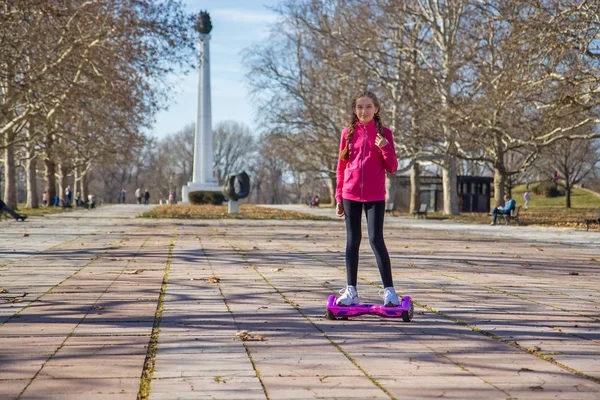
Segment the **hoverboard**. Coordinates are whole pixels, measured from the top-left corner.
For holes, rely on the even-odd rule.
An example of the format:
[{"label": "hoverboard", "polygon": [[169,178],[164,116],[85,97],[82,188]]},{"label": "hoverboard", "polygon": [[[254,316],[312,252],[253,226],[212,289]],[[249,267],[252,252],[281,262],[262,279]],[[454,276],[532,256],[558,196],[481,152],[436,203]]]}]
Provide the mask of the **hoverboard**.
[{"label": "hoverboard", "polygon": [[326,308],[326,318],[331,320],[342,319],[359,316],[365,314],[375,314],[383,317],[396,318],[401,317],[404,322],[408,322],[412,320],[414,313],[414,307],[410,296],[402,296],[399,306],[386,306],[379,304],[375,304],[371,305],[367,304],[362,304],[347,306],[341,306],[336,304],[337,296],[333,294],[329,296]]}]

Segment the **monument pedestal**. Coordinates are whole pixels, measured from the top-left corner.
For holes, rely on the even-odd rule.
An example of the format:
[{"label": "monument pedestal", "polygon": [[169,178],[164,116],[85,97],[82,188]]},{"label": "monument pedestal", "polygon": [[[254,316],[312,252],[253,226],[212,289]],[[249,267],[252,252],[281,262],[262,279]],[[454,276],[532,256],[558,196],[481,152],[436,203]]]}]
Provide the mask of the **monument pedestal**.
[{"label": "monument pedestal", "polygon": [[200,183],[188,182],[188,185],[182,186],[182,199],[181,204],[190,204],[188,197],[189,193],[198,191],[211,192],[215,192],[222,193],[222,188],[218,186],[216,182],[212,183]]},{"label": "monument pedestal", "polygon": [[231,214],[239,214],[239,205],[237,201],[230,200],[228,203],[228,213]]}]

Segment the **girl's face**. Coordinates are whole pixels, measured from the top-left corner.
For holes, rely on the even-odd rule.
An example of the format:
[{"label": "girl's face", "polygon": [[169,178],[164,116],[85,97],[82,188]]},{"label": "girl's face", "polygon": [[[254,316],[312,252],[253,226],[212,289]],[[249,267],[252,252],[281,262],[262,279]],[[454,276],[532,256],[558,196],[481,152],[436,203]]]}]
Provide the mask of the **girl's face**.
[{"label": "girl's face", "polygon": [[375,114],[379,110],[375,106],[373,101],[370,97],[361,97],[357,99],[356,104],[354,111],[358,118],[361,123],[364,124],[369,123],[373,119]]}]

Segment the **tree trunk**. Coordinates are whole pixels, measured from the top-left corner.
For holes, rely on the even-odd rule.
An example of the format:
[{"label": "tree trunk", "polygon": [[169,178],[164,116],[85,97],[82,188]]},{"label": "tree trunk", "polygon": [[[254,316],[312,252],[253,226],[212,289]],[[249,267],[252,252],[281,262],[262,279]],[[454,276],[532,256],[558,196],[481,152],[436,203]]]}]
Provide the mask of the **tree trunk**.
[{"label": "tree trunk", "polygon": [[86,176],[87,178],[87,174],[84,170],[81,175],[79,179],[80,181],[79,188],[82,202],[83,201],[87,201],[87,196],[88,194]]},{"label": "tree trunk", "polygon": [[565,187],[566,208],[569,209],[571,208],[571,185],[567,184],[566,183]]},{"label": "tree trunk", "polygon": [[27,193],[26,208],[39,208],[39,201],[37,191],[37,156],[34,145],[30,139],[34,128],[34,124],[29,124],[29,129],[27,130],[26,155],[26,171]]},{"label": "tree trunk", "polygon": [[72,186],[73,199],[74,199],[77,193],[80,192],[80,187],[79,189],[80,184],[80,180],[79,173],[80,169],[79,167],[75,167],[74,169],[73,167],[73,188]]},{"label": "tree trunk", "polygon": [[386,190],[385,205],[385,209],[391,211],[396,208],[395,202],[397,189],[397,184],[395,174],[386,173],[385,186]]},{"label": "tree trunk", "polygon": [[412,166],[410,170],[410,201],[409,212],[412,216],[412,213],[419,211],[420,205],[420,176],[421,176],[419,163],[415,162]]},{"label": "tree trunk", "polygon": [[57,170],[58,184],[58,191],[59,195],[58,195],[60,199],[64,199],[64,195],[66,186],[66,178],[67,180],[66,172],[66,168],[63,163],[59,163],[58,166]]},{"label": "tree trunk", "polygon": [[17,210],[17,198],[16,181],[15,160],[14,145],[7,145],[15,139],[15,135],[12,131],[8,131],[5,136],[6,141],[5,144],[7,146],[4,153],[5,157],[4,163],[5,169],[4,202],[11,208]]},{"label": "tree trunk", "polygon": [[502,206],[504,205],[504,191],[505,185],[506,173],[504,165],[502,161],[494,165],[494,197],[495,207]]},{"label": "tree trunk", "polygon": [[56,179],[55,175],[56,167],[54,162],[47,158],[44,160],[45,172],[45,177],[44,175],[45,183],[44,189],[47,194],[48,204],[51,205],[54,203],[54,199],[56,195]]},{"label": "tree trunk", "polygon": [[39,208],[39,201],[37,191],[37,168],[36,170],[37,157],[36,155],[32,155],[28,149],[27,154],[26,168],[27,180],[27,197],[26,208]]},{"label": "tree trunk", "polygon": [[444,215],[459,215],[457,196],[457,172],[456,157],[452,154],[448,154],[446,157],[446,161],[442,167],[443,188],[444,210]]},{"label": "tree trunk", "polygon": [[329,180],[328,178],[327,183],[327,184],[330,196],[330,203],[331,207],[336,205],[336,201],[335,197],[337,184],[337,174],[335,171],[332,173],[328,173]]}]

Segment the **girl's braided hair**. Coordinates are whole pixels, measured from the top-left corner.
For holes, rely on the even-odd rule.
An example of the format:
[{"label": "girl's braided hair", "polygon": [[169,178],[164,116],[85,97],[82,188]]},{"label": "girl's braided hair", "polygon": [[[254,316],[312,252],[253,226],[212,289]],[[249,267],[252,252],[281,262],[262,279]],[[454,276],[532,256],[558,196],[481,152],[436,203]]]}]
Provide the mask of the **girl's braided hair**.
[{"label": "girl's braided hair", "polygon": [[375,94],[369,91],[362,91],[353,97],[351,105],[351,120],[348,126],[348,130],[345,138],[346,142],[346,145],[340,154],[340,158],[345,161],[349,161],[349,144],[351,141],[356,128],[356,124],[358,123],[358,118],[355,112],[356,104],[358,99],[362,97],[368,97],[372,100],[377,111],[374,115],[374,119],[376,127],[378,134],[384,137],[383,130],[383,124],[379,113],[380,111],[380,103]]}]

